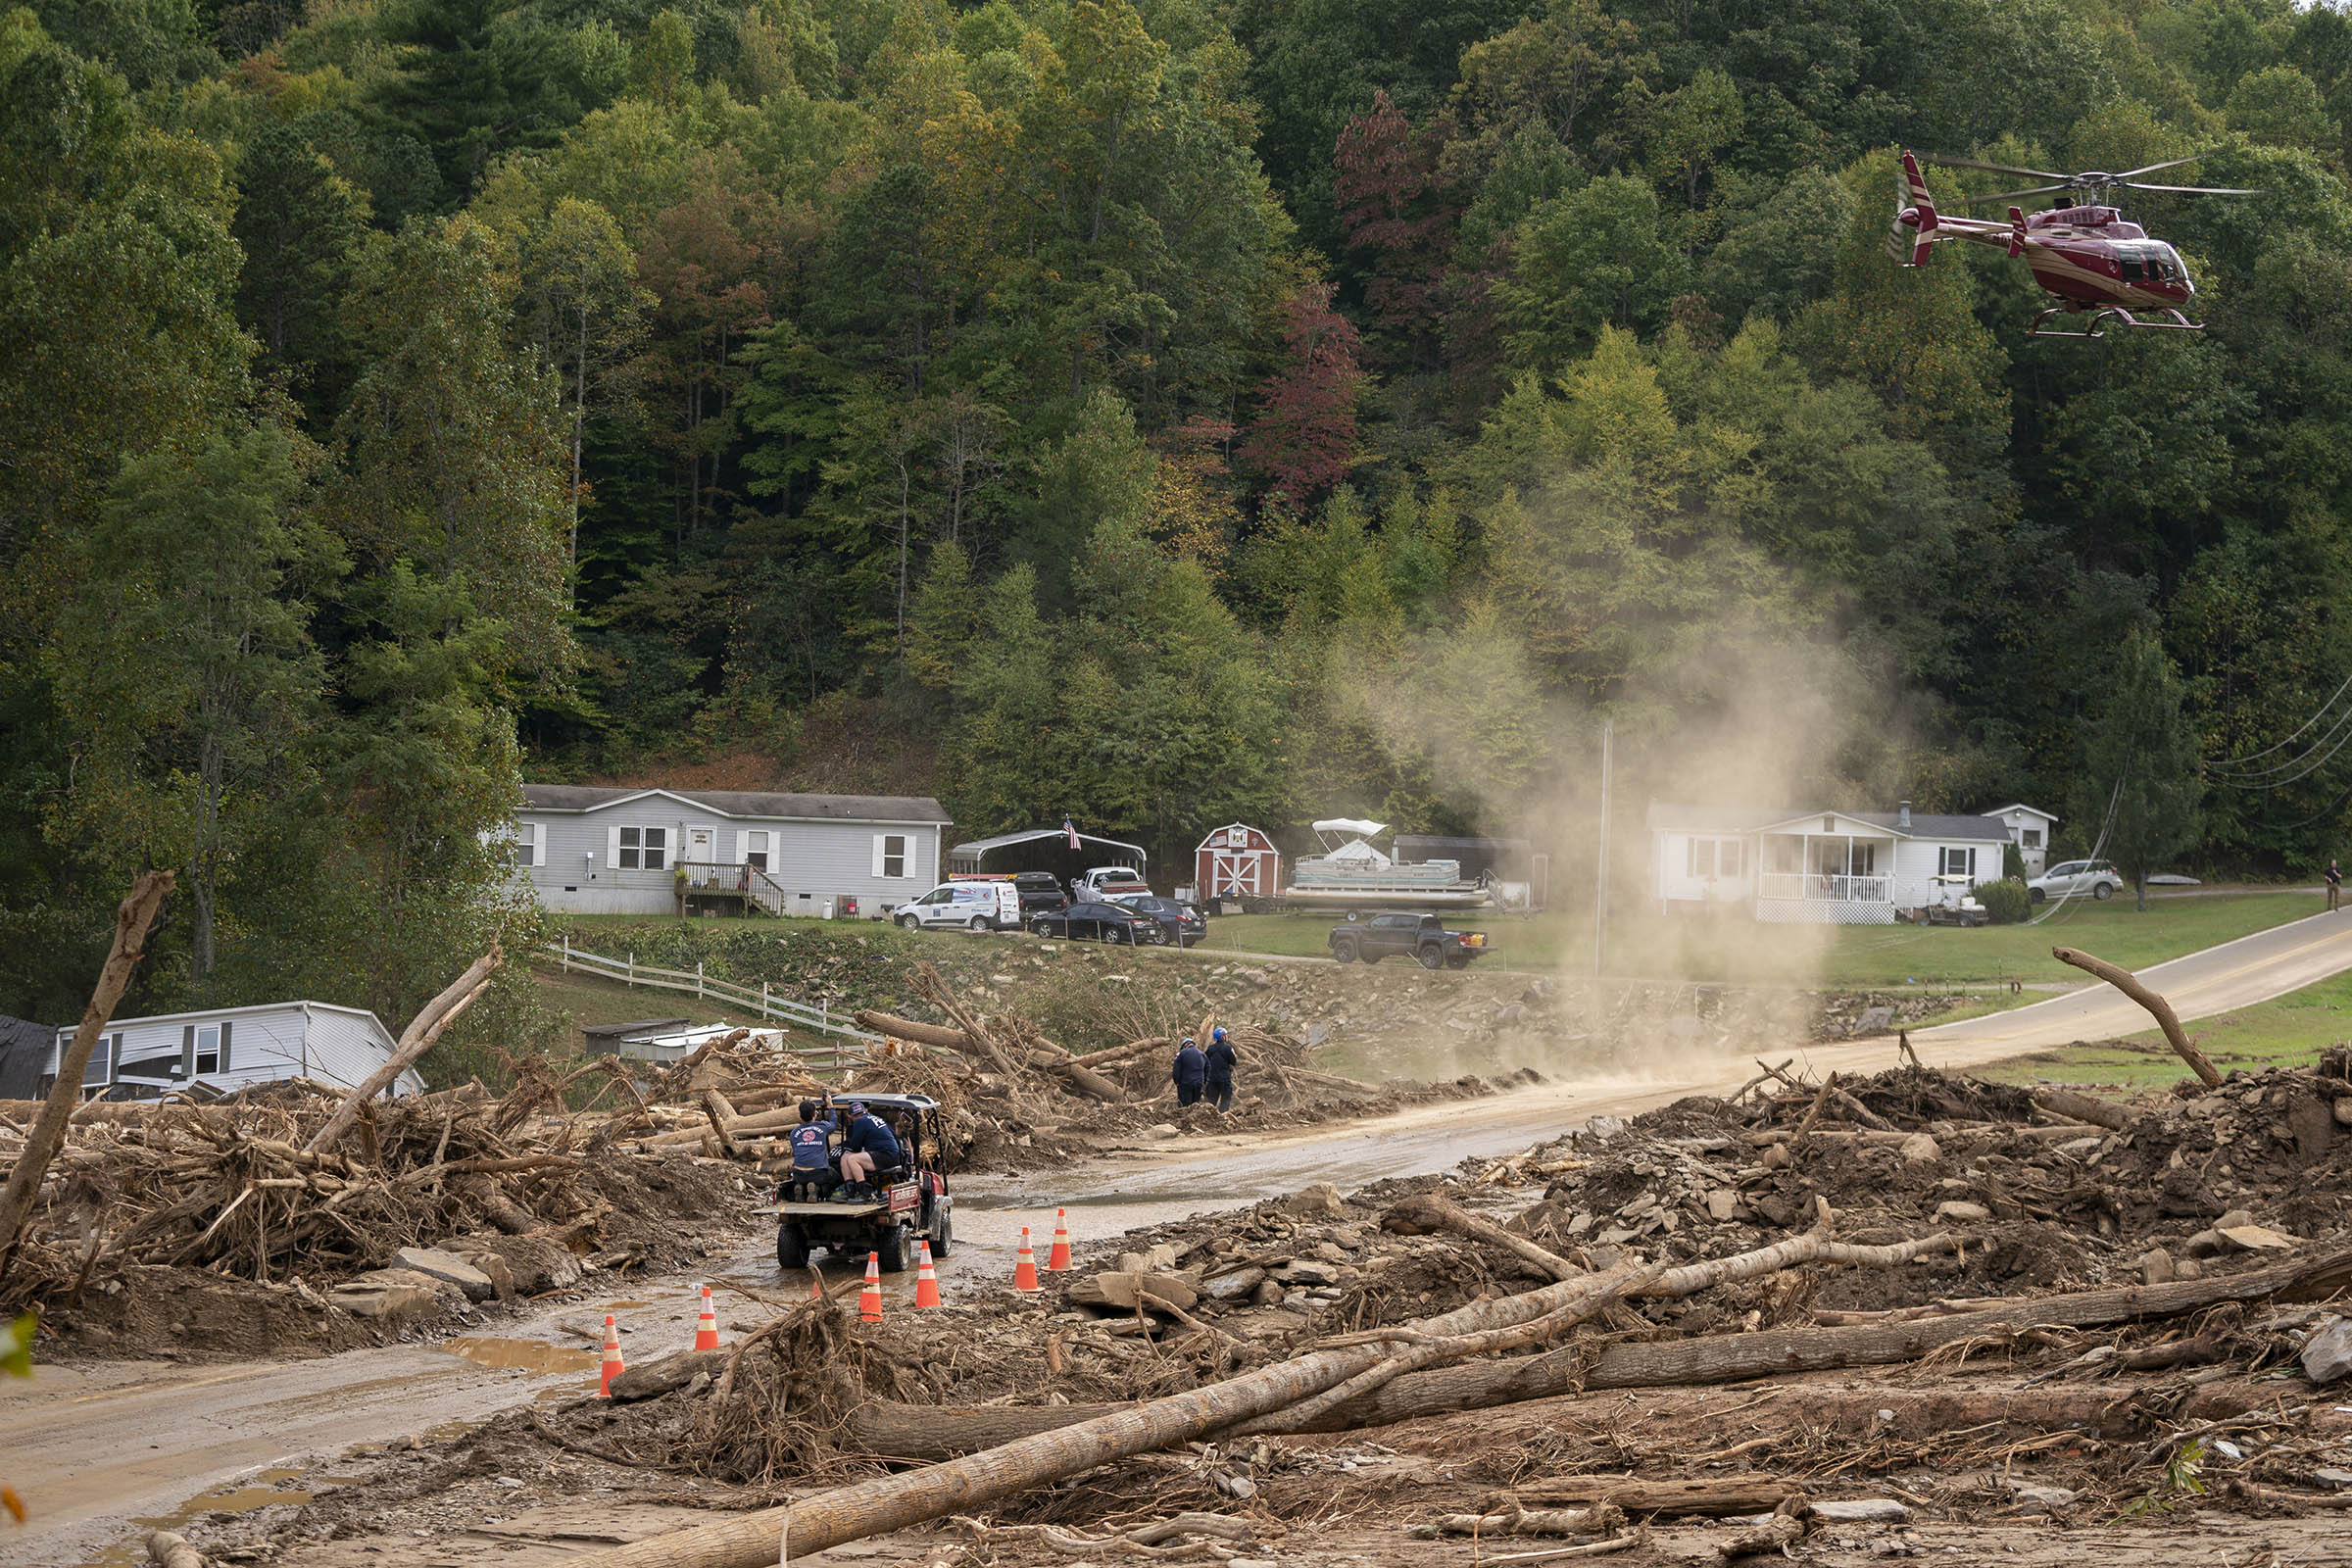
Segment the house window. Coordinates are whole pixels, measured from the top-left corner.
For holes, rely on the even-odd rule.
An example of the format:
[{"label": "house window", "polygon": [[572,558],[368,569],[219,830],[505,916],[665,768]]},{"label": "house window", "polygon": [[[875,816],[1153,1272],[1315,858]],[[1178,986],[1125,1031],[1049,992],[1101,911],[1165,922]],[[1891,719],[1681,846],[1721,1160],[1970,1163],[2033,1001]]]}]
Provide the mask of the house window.
[{"label": "house window", "polygon": [[532,822],[516,823],[507,840],[514,866],[526,868],[543,862],[543,824]]},{"label": "house window", "polygon": [[192,1047],[194,1074],[219,1073],[221,1069],[221,1027],[218,1025],[201,1025],[194,1028]]},{"label": "house window", "polygon": [[878,879],[900,879],[907,876],[908,839],[906,835],[876,835],[874,839],[873,873]]},{"label": "house window", "polygon": [[2037,850],[2042,847],[2042,831],[2037,828],[2024,828],[2021,833],[2021,844],[2024,849]]},{"label": "house window", "polygon": [[1875,876],[1875,842],[1855,842],[1849,848],[1849,875],[1865,877]]},{"label": "house window", "polygon": [[1975,872],[1975,851],[1974,847],[1960,848],[1946,846],[1940,850],[1940,874],[1947,876],[1973,876]]},{"label": "house window", "polygon": [[618,829],[618,864],[620,868],[662,869],[665,863],[666,846],[666,829],[659,827],[623,827]]},{"label": "house window", "polygon": [[[82,1073],[81,1083],[85,1088],[105,1086],[115,1082],[115,1064],[122,1041],[120,1032],[100,1037]],[[59,1048],[61,1065],[64,1054],[70,1049],[73,1036],[69,1033],[60,1037]]]},{"label": "house window", "polygon": [[1735,839],[1691,839],[1687,844],[1687,872],[1690,877],[1699,879],[1736,877],[1741,874],[1743,855],[1741,841]]},{"label": "house window", "polygon": [[770,833],[766,830],[753,830],[746,833],[745,842],[744,863],[762,872],[768,871],[770,865],[769,849]]}]

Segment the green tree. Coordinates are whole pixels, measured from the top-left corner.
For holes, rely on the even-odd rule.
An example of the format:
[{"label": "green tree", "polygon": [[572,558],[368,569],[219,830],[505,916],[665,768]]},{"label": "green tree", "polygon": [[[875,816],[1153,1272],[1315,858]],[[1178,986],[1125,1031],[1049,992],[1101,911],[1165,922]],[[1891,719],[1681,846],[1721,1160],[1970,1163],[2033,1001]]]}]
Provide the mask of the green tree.
[{"label": "green tree", "polygon": [[270,814],[304,798],[311,769],[308,739],[322,707],[324,667],[309,634],[313,594],[326,583],[338,564],[332,543],[297,510],[297,449],[287,434],[267,425],[213,438],[187,459],[160,453],[126,463],[100,521],[77,543],[74,565],[83,588],[67,602],[47,659],[63,710],[78,738],[72,795],[51,825],[60,847],[82,846],[117,871],[157,864],[180,867],[191,907],[190,977],[201,992],[216,966],[223,889],[245,874],[244,852],[269,831]]},{"label": "green tree", "polygon": [[1659,324],[1669,301],[1683,289],[1685,259],[1662,235],[1657,196],[1647,184],[1625,175],[1610,175],[1542,204],[1521,225],[1510,275],[1493,288],[1506,330],[1504,339],[1513,365],[1548,369],[1589,349],[1606,325],[1647,330]]},{"label": "green tree", "polygon": [[2146,877],[2199,842],[2203,786],[2197,770],[2197,733],[2183,711],[2183,688],[2172,660],[2152,632],[2142,626],[2129,634],[2116,661],[2110,695],[2099,718],[2085,728],[2077,820],[2087,825],[2106,822],[2107,857],[2134,883],[2137,907],[2144,911]]},{"label": "green tree", "polygon": [[[348,353],[336,320],[338,304],[347,286],[352,254],[366,228],[367,201],[294,126],[274,120],[267,121],[243,149],[235,173],[240,194],[232,231],[244,255],[236,295],[239,317],[261,340],[271,361],[304,379],[315,377],[322,365],[342,359]],[[328,407],[338,388],[326,388]]]}]

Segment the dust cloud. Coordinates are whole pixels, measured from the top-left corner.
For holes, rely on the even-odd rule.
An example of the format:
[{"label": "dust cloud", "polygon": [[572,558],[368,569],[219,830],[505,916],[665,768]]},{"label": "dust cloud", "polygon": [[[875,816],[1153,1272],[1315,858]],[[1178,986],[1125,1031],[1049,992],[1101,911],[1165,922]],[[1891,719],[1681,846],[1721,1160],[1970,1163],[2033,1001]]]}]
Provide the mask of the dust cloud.
[{"label": "dust cloud", "polygon": [[[1651,805],[1730,808],[1754,812],[1887,808],[1902,789],[1904,726],[1890,680],[1864,668],[1832,637],[1774,635],[1729,623],[1684,638],[1672,655],[1590,697],[1540,695],[1526,649],[1491,615],[1474,615],[1448,635],[1446,657],[1420,678],[1373,680],[1363,668],[1335,663],[1338,696],[1398,754],[1416,758],[1440,798],[1466,805],[1472,833],[1526,838],[1550,858],[1547,926],[1558,933],[1559,960],[1546,979],[1550,994],[1497,1002],[1493,1035],[1434,1029],[1411,1055],[1415,1075],[1487,1074],[1523,1066],[1602,1089],[1631,1089],[1809,1042],[1836,927],[1757,922],[1749,898],[1755,866],[1728,879],[1720,902],[1662,904],[1648,820]],[[1603,723],[1611,732],[1606,923],[1597,977],[1593,934]],[[1481,916],[1501,947],[1515,946],[1515,916]]]}]

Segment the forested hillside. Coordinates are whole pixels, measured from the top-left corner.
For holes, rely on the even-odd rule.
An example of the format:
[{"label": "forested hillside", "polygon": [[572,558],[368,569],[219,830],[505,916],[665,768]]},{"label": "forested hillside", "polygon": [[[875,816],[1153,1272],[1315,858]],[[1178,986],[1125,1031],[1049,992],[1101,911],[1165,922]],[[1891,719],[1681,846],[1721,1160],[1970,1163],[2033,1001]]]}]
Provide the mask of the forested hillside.
[{"label": "forested hillside", "polygon": [[[2182,826],[2185,859],[2256,870],[2306,868],[2334,850],[2352,760],[2287,769],[2335,720],[2296,733],[2352,668],[2346,483],[2352,461],[2352,223],[2344,188],[2352,23],[2281,0],[42,0],[0,19],[0,1011],[71,1013],[127,871],[150,862],[185,868],[152,1000],[297,991],[405,1011],[502,920],[492,831],[518,778],[635,777],[742,753],[785,782],[828,735],[903,740],[934,790],[968,833],[1059,820],[1184,849],[1208,825],[1363,811],[1413,829],[1540,830],[1583,819],[1601,721],[1614,724],[1627,796],[2049,804],[2086,845],[2126,771]],[[2137,197],[2130,212],[2182,251],[2210,331],[2051,342],[2022,335],[2042,303],[2021,263],[1962,245],[1902,272],[1884,254],[1897,146],[2074,171],[2203,155],[2179,175],[2259,198]],[[1930,171],[1951,207],[2001,177]],[[2201,791],[2190,761],[2257,757]]]}]

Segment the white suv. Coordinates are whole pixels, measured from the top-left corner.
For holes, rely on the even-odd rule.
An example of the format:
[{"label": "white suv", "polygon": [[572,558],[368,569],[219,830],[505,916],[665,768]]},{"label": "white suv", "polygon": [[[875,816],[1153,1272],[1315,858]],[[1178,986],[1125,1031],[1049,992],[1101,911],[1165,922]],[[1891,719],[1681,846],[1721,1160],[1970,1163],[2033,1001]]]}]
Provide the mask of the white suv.
[{"label": "white suv", "polygon": [[989,880],[956,881],[939,885],[914,902],[899,906],[892,917],[906,929],[949,927],[978,931],[1022,928],[1018,890],[1010,880]]},{"label": "white suv", "polygon": [[2120,873],[2107,861],[2074,860],[2055,865],[2041,876],[2030,880],[2027,885],[2032,903],[2041,903],[2047,899],[2086,895],[2100,901],[2108,900],[2125,887]]}]

